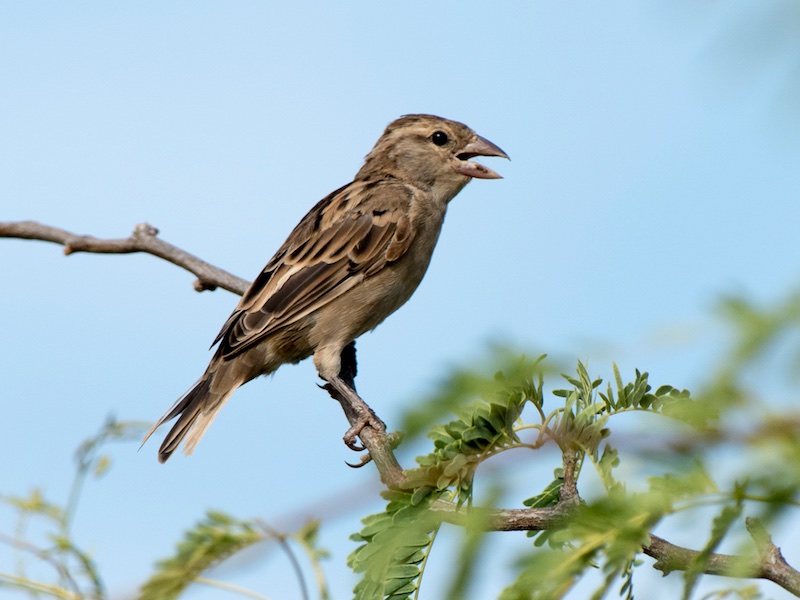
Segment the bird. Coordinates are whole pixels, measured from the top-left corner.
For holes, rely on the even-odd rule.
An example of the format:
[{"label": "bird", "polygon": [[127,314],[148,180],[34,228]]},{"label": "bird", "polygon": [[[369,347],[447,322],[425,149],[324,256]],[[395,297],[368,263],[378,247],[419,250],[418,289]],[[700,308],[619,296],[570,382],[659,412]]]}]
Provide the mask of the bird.
[{"label": "bird", "polygon": [[364,333],[372,330],[408,300],[423,279],[440,233],[448,204],[472,179],[501,179],[497,172],[469,159],[479,156],[510,158],[500,147],[480,136],[463,123],[428,114],[409,114],[389,123],[352,181],[327,195],[304,216],[243,295],[211,345],[217,347],[204,374],[154,425],[142,441],[143,445],[160,425],[178,417],[158,450],[158,460],[163,464],[184,440],[184,454],[190,455],[232,393],[239,387],[261,375],[273,374],[282,364],[296,363],[312,355],[319,376],[355,406],[360,422],[345,433],[345,442],[355,449],[354,439],[365,425],[379,427],[383,425],[340,374],[342,349]]}]

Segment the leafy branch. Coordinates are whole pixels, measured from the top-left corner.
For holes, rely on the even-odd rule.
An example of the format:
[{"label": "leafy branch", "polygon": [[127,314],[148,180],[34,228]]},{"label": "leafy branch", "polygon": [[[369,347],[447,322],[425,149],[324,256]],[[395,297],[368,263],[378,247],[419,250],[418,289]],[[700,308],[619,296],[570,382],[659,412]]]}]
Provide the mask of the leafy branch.
[{"label": "leafy branch", "polygon": [[186,533],[183,541],[179,543],[175,555],[158,563],[154,574],[142,587],[140,600],[170,600],[176,598],[190,585],[196,583],[227,589],[248,597],[266,599],[266,597],[249,590],[200,576],[205,572],[234,555],[259,543],[274,541],[285,554],[299,583],[303,597],[307,600],[311,598],[297,556],[288,541],[293,540],[305,551],[317,574],[319,597],[325,600],[329,598],[327,587],[318,562],[327,556],[326,552],[316,546],[318,523],[310,522],[295,534],[282,534],[260,520],[241,521],[219,511],[209,511],[204,519]]},{"label": "leafy branch", "polygon": [[[797,418],[775,423],[765,418],[742,436],[746,443],[770,449],[780,460],[746,473],[727,490],[715,482],[694,450],[731,439],[725,428],[725,413],[743,405],[748,394],[736,382],[736,371],[727,370],[695,399],[686,391],[669,386],[651,387],[647,373],[636,372],[628,383],[614,366],[612,381],[606,385],[579,362],[575,374],[562,376],[568,385],[546,394],[544,388],[552,373],[542,358],[506,360],[492,378],[466,371],[452,379],[447,392],[426,405],[423,424],[450,412],[455,418],[430,430],[431,452],[417,459],[418,467],[403,469],[394,453],[398,437],[365,428],[360,437],[371,459],[385,485],[386,509],[365,519],[363,529],[353,538],[361,544],[350,556],[349,565],[363,576],[355,591],[357,599],[416,598],[438,528],[445,522],[465,527],[471,534],[463,560],[472,562],[483,531],[526,531],[533,540],[532,551],[519,562],[517,576],[500,595],[503,600],[563,597],[590,569],[599,568],[603,578],[592,598],[601,598],[618,582],[621,597],[633,598],[633,575],[646,555],[655,560],[653,567],[665,573],[684,572],[684,598],[690,598],[702,574],[766,579],[800,597],[800,574],[787,563],[763,526],[797,505],[800,480],[794,467],[800,454]],[[86,476],[101,473],[109,466],[95,454],[101,443],[125,437],[111,420],[100,437],[81,447],[75,486],[65,509],[48,502],[35,491],[28,498],[4,498],[21,513],[18,535],[0,542],[54,566],[59,584],[50,585],[25,578],[24,571],[0,574],[0,583],[57,597],[105,598],[105,591],[92,559],[72,542],[69,527]],[[187,534],[174,556],[159,563],[156,574],[144,585],[143,598],[175,598],[192,582],[225,585],[202,577],[208,569],[243,549],[268,540],[278,541],[294,565],[297,559],[285,543],[291,536],[274,532],[258,520],[241,521],[214,511]],[[247,283],[157,238],[157,229],[140,224],[129,239],[104,240],[30,222],[0,224],[0,236],[42,240],[62,244],[66,254],[77,252],[121,253],[147,252],[195,273],[197,290],[220,287],[241,295]],[[474,481],[480,465],[507,450],[535,451],[554,444],[561,456],[553,480],[523,503],[524,508],[487,508],[473,505]],[[672,471],[649,479],[645,489],[630,491],[617,474],[623,459],[609,424],[620,415],[638,412],[682,424],[683,438],[673,441]],[[740,340],[732,362],[741,367],[800,319],[795,298],[770,315],[747,303],[728,301],[726,311],[741,324]],[[704,546],[699,550],[681,548],[651,533],[655,527],[672,516],[701,505],[719,508]],[[34,516],[57,525],[49,546],[43,549],[24,540],[25,521]],[[294,538],[307,552],[318,576],[320,597],[328,597],[318,561],[325,553],[315,547],[313,528]],[[718,553],[719,545],[736,530],[749,532],[752,550],[733,555]],[[586,468],[594,469],[603,487],[584,501],[577,484]],[[354,346],[342,360],[352,382],[356,372]],[[355,417],[331,389],[327,390],[340,401],[351,425]],[[555,408],[547,409],[545,397],[558,399]],[[463,579],[452,586],[455,591],[467,589]],[[760,518],[744,516],[759,506]],[[675,459],[691,455],[688,467]],[[422,432],[426,426],[418,425],[410,434]]]},{"label": "leafy branch", "polygon": [[[109,417],[97,435],[85,441],[76,451],[76,471],[67,502],[64,507],[47,500],[38,489],[34,489],[26,496],[3,496],[0,500],[17,512],[18,520],[15,536],[0,535],[0,543],[15,549],[19,554],[16,572],[0,572],[0,587],[4,584],[59,598],[102,599],[106,597],[106,592],[96,564],[92,557],[75,542],[71,534],[71,524],[78,507],[80,497],[85,481],[89,476],[102,477],[108,470],[112,460],[106,455],[99,454],[100,447],[110,442],[129,441],[140,438],[146,428],[144,423],[134,422],[121,422]],[[53,568],[56,573],[56,583],[50,584],[31,579],[26,574],[27,562],[22,555],[35,558]],[[28,523],[33,519],[41,519],[52,528],[47,537],[47,543],[41,546],[27,540]]]},{"label": "leafy branch", "polygon": [[[18,512],[18,524],[15,536],[0,535],[0,543],[11,548],[20,555],[16,572],[0,571],[0,585],[64,600],[106,600],[108,595],[94,560],[74,539],[70,525],[77,510],[86,480],[90,477],[101,478],[111,467],[111,458],[101,450],[108,444],[114,442],[139,442],[148,425],[140,422],[122,422],[109,417],[97,433],[81,443],[76,453],[76,473],[67,500],[63,506],[46,500],[36,488],[27,497],[4,496],[0,500]],[[328,600],[329,594],[321,563],[329,554],[318,545],[319,522],[310,521],[293,533],[280,533],[261,520],[240,521],[218,511],[211,511],[195,527],[186,533],[174,556],[159,562],[153,575],[143,586],[140,599],[165,600],[178,597],[186,588],[194,583],[226,589],[245,597],[267,599],[254,591],[204,577],[205,572],[237,553],[261,542],[275,542],[289,560],[305,599],[312,597],[300,566],[300,560],[292,546],[301,549],[316,575],[317,598]],[[33,519],[39,519],[51,526],[46,544],[36,544],[28,539],[27,524]],[[47,565],[55,572],[55,581],[50,582],[27,576],[28,561],[23,556]]]}]

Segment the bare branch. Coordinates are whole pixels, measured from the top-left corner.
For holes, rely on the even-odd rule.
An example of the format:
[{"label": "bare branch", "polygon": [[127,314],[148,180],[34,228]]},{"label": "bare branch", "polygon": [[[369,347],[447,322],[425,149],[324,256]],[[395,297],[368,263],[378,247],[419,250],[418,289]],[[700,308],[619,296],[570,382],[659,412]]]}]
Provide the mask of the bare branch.
[{"label": "bare branch", "polygon": [[31,221],[22,222],[0,222],[0,237],[46,241],[62,245],[66,255],[78,252],[120,254],[141,252],[150,254],[168,261],[192,273],[198,278],[194,285],[196,291],[213,290],[219,287],[241,296],[247,288],[249,282],[210,264],[187,252],[157,237],[158,229],[146,223],[137,224],[130,237],[121,239],[101,239],[86,235],[78,235],[65,230]]},{"label": "bare branch", "polygon": [[[654,568],[661,571],[666,575],[674,571],[685,571],[696,567],[696,561],[700,558],[701,552],[692,550],[677,546],[655,535],[651,535],[651,543],[643,548],[644,553],[656,560]],[[707,574],[749,578],[756,577],[759,570],[759,565],[756,557],[749,557],[712,553],[706,559],[701,572]]]},{"label": "bare branch", "polygon": [[433,508],[444,522],[465,527],[472,516],[477,516],[477,522],[485,524],[486,531],[541,531],[559,528],[563,523],[563,519],[569,515],[575,508],[574,502],[559,502],[556,506],[538,508],[520,509],[488,509],[480,507],[473,507],[469,508],[459,507],[455,503],[438,500],[433,504]]},{"label": "bare branch", "polygon": [[[754,540],[758,551],[758,556],[744,556],[713,553],[705,558],[701,572],[705,574],[742,578],[764,579],[775,583],[796,596],[800,596],[800,573],[786,562],[778,548],[774,546],[769,536],[760,524],[754,519],[746,519],[746,526]],[[651,543],[643,548],[644,553],[656,560],[654,567],[666,574],[675,571],[685,571],[696,566],[696,561],[700,559],[702,553],[677,546],[657,536],[651,534]]]}]

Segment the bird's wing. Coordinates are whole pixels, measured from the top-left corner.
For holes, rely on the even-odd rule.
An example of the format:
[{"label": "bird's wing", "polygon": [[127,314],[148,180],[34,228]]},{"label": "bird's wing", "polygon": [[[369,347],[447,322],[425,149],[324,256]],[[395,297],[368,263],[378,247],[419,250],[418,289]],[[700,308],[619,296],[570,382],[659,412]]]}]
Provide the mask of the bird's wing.
[{"label": "bird's wing", "polygon": [[320,201],[301,221],[245,293],[236,309],[226,322],[214,342],[220,344],[219,353],[226,359],[243,352],[276,331],[292,324],[319,309],[405,254],[414,238],[408,214],[413,191],[397,182],[352,182]]}]

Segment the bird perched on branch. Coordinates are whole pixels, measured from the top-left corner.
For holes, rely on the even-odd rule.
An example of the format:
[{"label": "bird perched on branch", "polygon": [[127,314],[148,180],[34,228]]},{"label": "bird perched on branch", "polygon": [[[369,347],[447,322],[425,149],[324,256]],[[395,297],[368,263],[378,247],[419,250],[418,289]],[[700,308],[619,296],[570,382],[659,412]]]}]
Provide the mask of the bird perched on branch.
[{"label": "bird perched on branch", "polygon": [[184,452],[189,455],[235,389],[258,376],[270,374],[286,363],[296,363],[311,355],[320,376],[353,406],[360,421],[345,434],[345,442],[352,447],[363,426],[382,428],[383,424],[340,375],[342,350],[362,334],[373,329],[408,300],[425,274],[441,229],[448,204],[471,179],[496,179],[502,176],[470,159],[479,156],[508,157],[505,152],[461,123],[430,115],[417,114],[400,117],[386,128],[352,182],[329,194],[308,212],[251,285],[213,342],[219,345],[204,374],[155,424],[144,441],[163,423],[179,417],[159,449],[158,460],[164,463],[185,438]]}]

